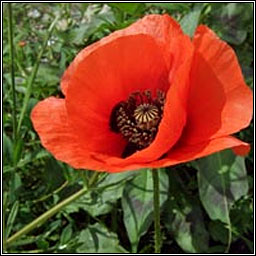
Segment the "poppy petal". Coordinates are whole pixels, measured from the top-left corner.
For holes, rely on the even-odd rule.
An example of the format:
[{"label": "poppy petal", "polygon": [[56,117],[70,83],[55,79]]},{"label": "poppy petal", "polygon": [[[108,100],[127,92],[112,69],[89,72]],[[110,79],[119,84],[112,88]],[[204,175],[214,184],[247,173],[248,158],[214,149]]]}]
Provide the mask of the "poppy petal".
[{"label": "poppy petal", "polygon": [[74,72],[81,61],[82,61],[96,49],[105,45],[121,37],[125,36],[142,34],[151,36],[156,42],[161,49],[164,54],[165,59],[168,67],[170,65],[171,57],[171,50],[173,43],[177,36],[183,34],[179,24],[173,19],[167,15],[156,15],[148,15],[134,23],[125,29],[119,30],[103,38],[97,42],[87,47],[81,51],[79,53],[64,73],[62,79],[61,84],[61,88],[64,95],[66,95],[67,89],[69,85],[69,82]]},{"label": "poppy petal", "polygon": [[166,91],[169,86],[168,81],[168,71],[164,60],[158,46],[152,38],[146,35],[135,35],[131,36],[125,36],[96,49],[80,63],[72,75],[67,92],[66,99],[66,103],[69,120],[80,139],[85,143],[89,151],[102,152],[116,156],[121,156],[125,142],[121,135],[111,132],[109,123],[112,110],[120,101],[126,101],[131,93],[139,90],[142,91],[150,89],[155,93],[157,89]]},{"label": "poppy petal", "polygon": [[106,171],[111,172],[121,172],[127,170],[133,170],[143,168],[157,168],[171,166],[182,163],[194,160],[199,158],[204,157],[222,150],[232,148],[235,153],[241,155],[246,155],[250,149],[250,145],[231,136],[226,137],[218,138],[212,140],[194,145],[190,145],[180,144],[176,145],[173,149],[168,152],[166,156],[162,159],[147,163],[136,163],[136,162],[126,165],[116,165],[108,166],[108,158],[105,156],[95,155],[94,157],[100,161],[106,161]]},{"label": "poppy petal", "polygon": [[[179,63],[175,71],[172,70],[169,75],[170,87],[167,93],[163,116],[162,120],[158,128],[158,132],[156,137],[154,141],[150,145],[150,146],[140,151],[138,151],[129,157],[125,159],[113,157],[108,159],[108,163],[119,164],[128,164],[134,162],[148,162],[156,160],[169,150],[177,141],[180,137],[182,133],[183,128],[186,122],[186,118],[187,100],[189,89],[189,72],[191,67],[191,63],[193,54],[193,48],[190,41],[189,37],[183,36],[179,44],[180,49],[176,49],[176,54],[175,59],[178,55]],[[180,47],[181,45],[184,47]]]},{"label": "poppy petal", "polygon": [[76,168],[90,167],[90,169],[99,170],[103,169],[103,165],[98,161],[96,161],[92,158],[90,158],[88,152],[84,150],[77,137],[68,124],[66,109],[64,99],[60,99],[53,97],[49,97],[36,105],[31,114],[31,117],[34,128],[38,133],[41,140],[42,145],[54,155],[56,159],[60,160]]},{"label": "poppy petal", "polygon": [[195,47],[195,55],[192,67],[191,78],[191,89],[188,104],[188,118],[185,130],[183,136],[183,140],[188,142],[189,144],[193,144],[210,139],[220,137],[234,133],[249,125],[252,116],[253,102],[251,89],[245,84],[237,58],[232,48],[218,38],[210,29],[205,26],[199,26],[196,31],[193,43]]}]

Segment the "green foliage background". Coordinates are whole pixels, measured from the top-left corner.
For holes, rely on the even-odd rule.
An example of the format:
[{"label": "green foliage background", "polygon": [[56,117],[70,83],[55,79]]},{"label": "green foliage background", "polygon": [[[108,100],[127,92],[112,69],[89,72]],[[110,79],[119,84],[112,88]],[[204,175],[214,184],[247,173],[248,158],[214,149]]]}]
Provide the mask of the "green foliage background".
[{"label": "green foliage background", "polygon": [[[4,130],[3,137],[3,190],[4,240],[46,211],[84,186],[92,175],[90,171],[75,171],[70,167],[57,161],[42,147],[29,118],[31,110],[38,101],[52,95],[61,95],[59,84],[62,74],[79,50],[118,29],[124,28],[146,14],[155,13],[159,14],[168,13],[180,23],[185,33],[192,36],[197,25],[202,23],[207,25],[235,49],[247,83],[252,88],[253,80],[253,3],[118,3],[100,4],[78,3],[12,3],[14,36],[16,100],[17,116],[19,120],[25,96],[28,100],[17,141],[13,140],[12,118],[13,98],[11,97],[10,48],[8,43],[7,4],[3,4],[3,126]],[[246,158],[236,157],[229,150],[194,162],[160,170],[162,216],[161,214],[162,253],[191,253],[202,252],[215,253],[227,251],[235,253],[253,253],[253,151]],[[96,188],[67,206],[44,224],[5,247],[8,253],[35,253],[46,252],[55,253],[132,252],[149,253],[153,252],[152,199],[153,201],[151,170],[142,170],[113,175],[101,174],[96,184]],[[59,18],[40,59],[37,74],[29,89],[30,79],[49,27],[57,15]],[[240,138],[250,143],[253,149],[253,122],[249,127],[236,135]]]}]

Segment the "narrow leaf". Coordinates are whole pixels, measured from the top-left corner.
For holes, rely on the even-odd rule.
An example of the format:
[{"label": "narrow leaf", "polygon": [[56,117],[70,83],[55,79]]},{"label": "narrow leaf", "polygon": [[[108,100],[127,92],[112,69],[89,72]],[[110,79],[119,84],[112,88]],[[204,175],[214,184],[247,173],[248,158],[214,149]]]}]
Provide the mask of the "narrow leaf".
[{"label": "narrow leaf", "polygon": [[9,215],[8,218],[6,226],[6,237],[8,238],[12,230],[14,222],[16,218],[18,212],[19,206],[19,202],[17,201],[15,201],[13,205]]},{"label": "narrow leaf", "polygon": [[63,245],[64,245],[71,239],[73,231],[72,230],[72,225],[70,224],[66,226],[63,230],[60,237],[60,244]]},{"label": "narrow leaf", "polygon": [[4,165],[10,164],[13,158],[13,144],[11,139],[4,133],[3,134],[3,157]]}]

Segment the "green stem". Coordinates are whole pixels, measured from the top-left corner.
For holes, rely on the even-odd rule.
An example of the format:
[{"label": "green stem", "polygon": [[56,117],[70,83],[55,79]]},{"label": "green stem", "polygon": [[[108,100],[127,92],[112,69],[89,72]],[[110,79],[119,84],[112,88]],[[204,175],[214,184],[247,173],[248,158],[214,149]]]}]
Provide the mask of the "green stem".
[{"label": "green stem", "polygon": [[161,243],[160,224],[160,198],[159,181],[159,177],[158,170],[156,169],[152,169],[153,182],[154,192],[154,227],[155,231],[154,235],[155,245],[155,253],[160,253],[161,249]]},{"label": "green stem", "polygon": [[61,210],[63,208],[89,191],[89,188],[93,185],[94,185],[97,180],[97,178],[99,174],[99,172],[95,172],[89,181],[89,187],[85,187],[80,190],[74,194],[62,201],[44,213],[33,221],[17,232],[9,238],[6,242],[6,246],[8,246],[9,245],[22,236],[28,233],[38,227],[44,223],[51,217]]},{"label": "green stem", "polygon": [[47,46],[48,41],[52,33],[56,23],[59,17],[57,16],[50,26],[48,32],[47,36],[45,38],[43,43],[42,48],[38,55],[34,66],[32,72],[31,76],[29,78],[24,99],[22,108],[20,116],[18,123],[17,133],[19,133],[24,117],[26,112],[29,100],[32,90],[32,86],[36,77],[41,59],[45,50],[45,49]]},{"label": "green stem", "polygon": [[15,143],[17,140],[17,121],[16,116],[17,118],[16,111],[16,100],[15,83],[14,64],[14,57],[13,38],[13,33],[12,14],[12,8],[11,3],[8,3],[8,36],[10,55],[10,65],[11,81],[12,99],[13,104],[12,109],[12,116],[13,134],[13,138]]},{"label": "green stem", "polygon": [[85,187],[88,187],[88,176],[86,171],[81,171],[81,175],[83,182],[83,183]]},{"label": "green stem", "polygon": [[52,192],[38,199],[32,201],[32,203],[37,203],[43,201],[47,199],[55,194],[59,193],[59,192],[65,188],[68,184],[68,181],[65,181],[62,185]]},{"label": "green stem", "polygon": [[8,194],[5,192],[4,191],[3,198],[3,221],[2,219],[3,223],[2,221],[3,225],[3,251],[5,254],[6,250],[6,243],[7,235],[5,223],[6,218],[4,217],[6,217],[7,201]]},{"label": "green stem", "polygon": [[227,226],[228,230],[228,242],[224,253],[229,253],[230,248],[232,241],[232,228],[230,218],[228,215],[228,224],[227,222],[228,228]]}]

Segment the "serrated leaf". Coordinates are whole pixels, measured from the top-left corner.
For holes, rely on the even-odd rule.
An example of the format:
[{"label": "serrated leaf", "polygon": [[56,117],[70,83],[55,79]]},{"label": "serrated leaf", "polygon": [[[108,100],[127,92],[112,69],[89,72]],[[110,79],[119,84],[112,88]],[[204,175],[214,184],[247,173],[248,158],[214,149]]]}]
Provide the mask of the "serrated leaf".
[{"label": "serrated leaf", "polygon": [[[124,221],[128,236],[132,246],[132,252],[136,253],[137,248],[140,238],[148,229],[152,222],[153,206],[153,187],[152,174],[150,169],[141,169],[135,179],[127,183],[122,200],[122,206],[124,214]],[[169,185],[168,178],[164,170],[158,170],[159,174],[160,186],[160,205],[162,206],[165,201],[167,200],[168,186]]]},{"label": "serrated leaf", "polygon": [[91,225],[86,229],[81,232],[79,236],[78,243],[81,244],[77,249],[76,252],[79,253],[129,253],[124,248],[119,245],[119,242],[116,234],[107,230],[106,228],[98,223]]},{"label": "serrated leaf", "polygon": [[203,5],[197,5],[193,10],[184,16],[180,22],[180,24],[183,30],[183,32],[191,37],[193,36],[196,28],[198,24],[201,12],[203,8]]},{"label": "serrated leaf", "polygon": [[198,160],[198,179],[199,193],[201,201],[210,218],[213,220],[219,220],[225,223],[229,223],[229,211],[232,204],[242,196],[247,194],[248,190],[248,184],[245,165],[243,158],[239,156],[235,156],[231,150],[226,150]]}]

